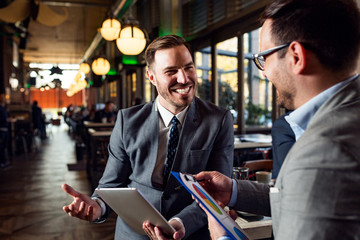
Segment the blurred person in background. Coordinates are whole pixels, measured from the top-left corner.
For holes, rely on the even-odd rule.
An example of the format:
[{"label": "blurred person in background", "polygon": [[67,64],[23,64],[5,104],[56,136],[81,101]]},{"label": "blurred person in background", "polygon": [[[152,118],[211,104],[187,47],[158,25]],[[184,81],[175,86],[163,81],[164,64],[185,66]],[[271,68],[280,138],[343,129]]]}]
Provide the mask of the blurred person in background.
[{"label": "blurred person in background", "polygon": [[9,130],[9,116],[6,107],[5,99],[5,95],[4,93],[0,93],[0,168],[5,168],[9,166],[10,166],[10,162],[8,161],[6,152],[8,144],[8,139],[9,133],[8,128]]},{"label": "blurred person in background", "polygon": [[105,107],[101,110],[97,111],[95,114],[95,122],[110,123],[114,123],[116,119],[116,113],[114,110],[115,105],[113,101],[108,101],[105,103]]},{"label": "blurred person in background", "polygon": [[39,136],[40,134],[41,139],[45,139],[46,137],[46,129],[44,116],[42,112],[42,110],[38,104],[39,103],[35,100],[32,105],[31,110],[32,108],[32,117],[33,129],[38,131]]}]

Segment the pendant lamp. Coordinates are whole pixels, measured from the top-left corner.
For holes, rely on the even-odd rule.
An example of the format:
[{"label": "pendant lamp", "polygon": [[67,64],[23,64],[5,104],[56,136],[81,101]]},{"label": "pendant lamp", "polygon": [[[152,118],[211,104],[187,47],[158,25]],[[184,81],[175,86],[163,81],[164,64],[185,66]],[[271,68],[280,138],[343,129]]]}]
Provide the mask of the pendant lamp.
[{"label": "pendant lamp", "polygon": [[110,69],[110,64],[108,60],[104,58],[100,57],[96,59],[95,59],[92,64],[92,71],[97,75],[104,75],[108,73]]},{"label": "pendant lamp", "polygon": [[115,40],[119,35],[121,29],[121,25],[119,21],[117,19],[113,18],[109,18],[105,20],[102,25],[102,28],[99,29],[102,36],[105,40],[110,41]]},{"label": "pendant lamp", "polygon": [[144,49],[146,45],[146,40],[145,33],[138,27],[135,24],[131,23],[130,24],[123,28],[120,32],[119,38],[116,41],[117,46],[120,52],[124,54],[125,55],[137,55],[141,53]]},{"label": "pendant lamp", "polygon": [[89,73],[90,71],[90,67],[88,63],[84,62],[80,64],[79,71],[84,73],[85,74]]}]

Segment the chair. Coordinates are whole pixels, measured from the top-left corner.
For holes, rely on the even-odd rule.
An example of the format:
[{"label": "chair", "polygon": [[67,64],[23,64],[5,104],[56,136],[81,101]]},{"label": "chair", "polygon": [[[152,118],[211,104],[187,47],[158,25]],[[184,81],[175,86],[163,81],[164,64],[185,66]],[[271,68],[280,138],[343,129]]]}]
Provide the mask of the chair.
[{"label": "chair", "polygon": [[256,160],[246,161],[242,163],[241,167],[248,167],[249,169],[249,179],[252,180],[256,180],[256,175],[254,174],[258,171],[271,171],[273,168],[273,160],[267,159],[263,159],[261,160]]}]

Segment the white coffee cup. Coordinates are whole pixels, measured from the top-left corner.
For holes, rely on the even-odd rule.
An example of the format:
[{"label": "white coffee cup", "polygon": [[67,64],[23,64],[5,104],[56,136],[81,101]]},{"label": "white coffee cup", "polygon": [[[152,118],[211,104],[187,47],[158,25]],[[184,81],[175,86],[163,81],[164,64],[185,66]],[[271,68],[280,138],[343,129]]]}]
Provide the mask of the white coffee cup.
[{"label": "white coffee cup", "polygon": [[272,176],[271,172],[263,171],[259,171],[257,172],[256,173],[256,179],[258,183],[260,183],[269,184],[271,181],[271,176]]}]

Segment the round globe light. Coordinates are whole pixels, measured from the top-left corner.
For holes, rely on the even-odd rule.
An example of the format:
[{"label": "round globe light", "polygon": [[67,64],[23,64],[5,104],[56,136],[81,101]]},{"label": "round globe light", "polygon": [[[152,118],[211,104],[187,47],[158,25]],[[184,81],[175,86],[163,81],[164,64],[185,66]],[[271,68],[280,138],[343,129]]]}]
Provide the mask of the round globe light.
[{"label": "round globe light", "polygon": [[92,68],[93,72],[97,75],[104,75],[108,73],[110,69],[110,64],[108,60],[100,57],[100,58],[95,59],[92,64]]},{"label": "round globe light", "polygon": [[105,40],[110,41],[115,40],[119,35],[121,29],[121,25],[119,21],[113,18],[109,18],[104,21],[102,25],[102,28],[100,28],[100,32],[102,36]]},{"label": "round globe light", "polygon": [[88,63],[87,63],[84,62],[80,64],[79,71],[84,73],[85,74],[89,73],[90,71],[90,67]]},{"label": "round globe light", "polygon": [[137,55],[141,53],[144,49],[146,45],[146,41],[144,32],[142,30],[135,26],[128,26],[124,28],[120,31],[120,36],[116,41],[117,46],[120,51],[121,52],[126,55]]}]

